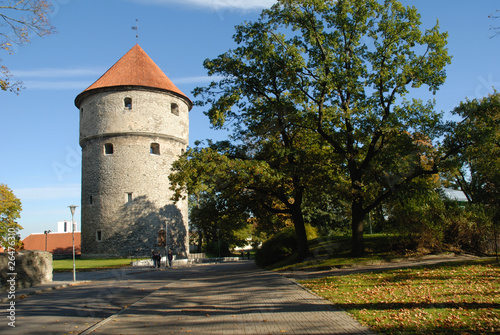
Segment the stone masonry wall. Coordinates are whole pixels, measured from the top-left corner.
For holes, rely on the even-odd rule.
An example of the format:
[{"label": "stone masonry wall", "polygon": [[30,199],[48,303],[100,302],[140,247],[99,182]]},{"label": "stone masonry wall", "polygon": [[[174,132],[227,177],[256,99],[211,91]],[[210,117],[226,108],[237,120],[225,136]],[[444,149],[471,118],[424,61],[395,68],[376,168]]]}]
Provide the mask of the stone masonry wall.
[{"label": "stone masonry wall", "polygon": [[19,289],[33,286],[35,285],[52,281],[53,262],[51,253],[43,251],[28,251],[24,250],[15,253],[15,261],[9,260],[9,253],[0,253],[0,278],[2,291],[8,291],[14,283],[15,289]]},{"label": "stone masonry wall", "polygon": [[[108,257],[138,255],[150,255],[152,250],[158,250],[158,233],[167,226],[169,247],[180,259],[188,256],[188,207],[187,200],[175,204],[170,200],[172,196],[168,176],[171,172],[171,165],[186,149],[188,142],[188,106],[185,101],[171,94],[154,91],[135,90],[112,92],[101,92],[84,99],[81,104],[80,143],[82,147],[82,256],[87,257]],[[132,108],[126,108],[124,104],[124,98],[132,98]],[[172,113],[172,103],[178,107],[177,113]],[[112,145],[112,152],[106,152],[106,145]],[[152,152],[152,144],[159,148],[158,152]]]}]

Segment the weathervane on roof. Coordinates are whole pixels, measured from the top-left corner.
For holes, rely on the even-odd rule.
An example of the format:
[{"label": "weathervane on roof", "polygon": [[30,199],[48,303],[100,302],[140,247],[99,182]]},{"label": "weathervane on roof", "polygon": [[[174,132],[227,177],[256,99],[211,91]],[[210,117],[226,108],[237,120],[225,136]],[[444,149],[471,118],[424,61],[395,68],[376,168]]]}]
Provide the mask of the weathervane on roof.
[{"label": "weathervane on roof", "polygon": [[138,45],[139,37],[139,26],[138,19],[136,19],[136,25],[131,27],[132,30],[136,30],[137,34],[136,32],[136,42]]}]

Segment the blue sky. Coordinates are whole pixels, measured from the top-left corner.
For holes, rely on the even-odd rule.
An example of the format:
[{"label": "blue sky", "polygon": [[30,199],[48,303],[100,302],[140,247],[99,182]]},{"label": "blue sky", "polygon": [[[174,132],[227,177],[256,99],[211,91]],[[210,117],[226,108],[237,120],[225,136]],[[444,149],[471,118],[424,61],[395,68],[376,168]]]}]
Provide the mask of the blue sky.
[{"label": "blue sky", "polygon": [[[67,205],[80,205],[81,151],[78,142],[78,111],[74,105],[74,98],[97,79],[136,43],[135,32],[131,28],[139,18],[139,44],[175,84],[189,97],[194,87],[208,84],[209,80],[202,64],[206,58],[213,58],[235,46],[232,37],[236,24],[257,19],[262,8],[270,6],[274,1],[269,0],[55,0],[51,21],[59,33],[42,38],[34,38],[30,44],[15,49],[14,55],[0,54],[1,64],[6,65],[17,78],[23,81],[26,88],[18,95],[0,91],[0,183],[7,184],[22,201],[23,209],[19,223],[25,228],[21,232],[22,237],[49,229],[57,231],[57,221],[72,219]],[[493,92],[492,86],[500,86],[500,37],[490,39],[492,25],[500,26],[500,20],[494,21],[487,17],[500,8],[497,0],[470,1],[466,0],[405,0],[403,4],[411,4],[417,7],[422,16],[423,28],[429,28],[439,19],[441,29],[449,32],[448,47],[453,59],[447,70],[447,82],[435,96],[437,109],[448,112],[466,98],[479,98]],[[199,107],[195,107],[190,113],[190,143],[206,138],[221,139],[226,135],[211,130],[207,118]],[[80,212],[77,207],[75,220],[80,222]],[[422,98],[433,98],[425,93]]]}]

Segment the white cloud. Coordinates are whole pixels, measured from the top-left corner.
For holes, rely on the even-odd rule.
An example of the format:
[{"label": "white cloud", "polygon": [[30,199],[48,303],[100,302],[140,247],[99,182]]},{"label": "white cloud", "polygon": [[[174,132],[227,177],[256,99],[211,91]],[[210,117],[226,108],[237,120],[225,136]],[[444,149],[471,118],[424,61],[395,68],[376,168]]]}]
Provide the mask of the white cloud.
[{"label": "white cloud", "polygon": [[[28,89],[39,90],[83,90],[90,86],[93,81],[59,81],[29,80],[27,81],[23,81],[23,85]],[[192,77],[184,77],[172,79],[175,84],[201,84],[208,83],[212,81],[216,81],[222,79],[222,77],[214,76],[213,77],[207,76],[194,76]]]},{"label": "white cloud", "polygon": [[26,200],[53,200],[60,199],[79,198],[81,195],[81,184],[69,184],[64,186],[52,186],[37,188],[27,188],[13,189],[13,192],[22,202]]},{"label": "white cloud", "polygon": [[209,8],[213,10],[232,9],[249,10],[253,10],[267,8],[271,7],[277,0],[131,0],[139,3],[161,5],[169,5],[173,3],[195,6],[205,8]]},{"label": "white cloud", "polygon": [[53,68],[41,68],[43,69],[21,70],[13,70],[9,71],[16,77],[23,78],[55,78],[76,77],[99,76],[103,74],[107,69],[87,68],[61,69]]},{"label": "white cloud", "polygon": [[91,82],[87,81],[23,81],[22,83],[27,89],[48,90],[75,90],[77,89],[82,90],[90,86]]},{"label": "white cloud", "polygon": [[[40,69],[16,70],[11,70],[11,72],[15,77],[22,81],[22,83],[27,89],[46,90],[82,90],[88,87],[94,80],[91,80],[99,77],[107,70],[100,68],[69,68],[64,69],[58,68],[38,68]],[[81,78],[91,78],[93,79],[77,80]]]}]

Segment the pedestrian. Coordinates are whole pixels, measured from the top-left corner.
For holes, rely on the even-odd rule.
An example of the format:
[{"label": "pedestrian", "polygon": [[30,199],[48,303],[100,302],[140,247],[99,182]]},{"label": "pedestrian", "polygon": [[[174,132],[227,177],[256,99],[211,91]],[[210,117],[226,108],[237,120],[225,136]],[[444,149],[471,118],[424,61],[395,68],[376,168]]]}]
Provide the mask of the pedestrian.
[{"label": "pedestrian", "polygon": [[245,254],[244,250],[241,250],[241,259],[244,260],[245,258]]},{"label": "pedestrian", "polygon": [[169,267],[173,266],[171,265],[173,257],[172,253],[170,250],[168,253],[168,258],[167,256],[168,260],[168,267]]},{"label": "pedestrian", "polygon": [[151,267],[156,268],[157,264],[156,252],[153,250],[152,249],[152,254],[151,258],[153,262],[153,266]]},{"label": "pedestrian", "polygon": [[156,256],[157,258],[157,267],[160,268],[161,264],[161,255],[160,251],[158,251]]}]

